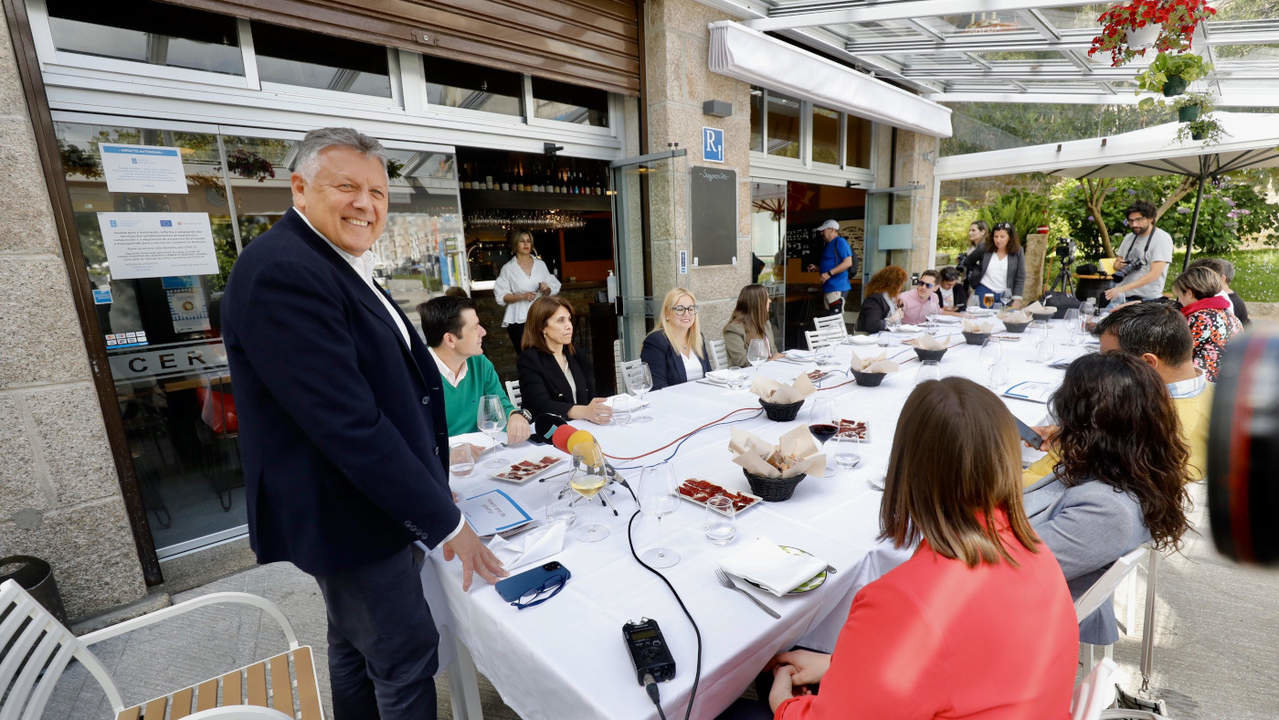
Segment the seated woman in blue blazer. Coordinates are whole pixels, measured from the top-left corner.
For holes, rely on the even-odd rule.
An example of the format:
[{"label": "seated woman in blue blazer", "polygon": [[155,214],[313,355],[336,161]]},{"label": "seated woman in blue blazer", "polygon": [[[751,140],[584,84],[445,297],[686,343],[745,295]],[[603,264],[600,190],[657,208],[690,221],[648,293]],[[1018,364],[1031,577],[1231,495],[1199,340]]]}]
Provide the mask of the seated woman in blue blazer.
[{"label": "seated woman in blue blazer", "polygon": [[641,360],[649,366],[653,381],[653,390],[702,378],[710,369],[709,357],[706,351],[706,344],[700,332],[695,298],[690,291],[680,288],[674,288],[666,294],[662,305],[660,326],[645,338],[641,352]]},{"label": "seated woman in blue blazer", "polygon": [[[1188,447],[1181,437],[1177,413],[1166,388],[1156,371],[1136,356],[1118,352],[1083,355],[1068,367],[1063,382],[1050,400],[1051,414],[1060,421],[1048,440],[1059,456],[1054,473],[1026,489],[1023,502],[1032,526],[1057,559],[1076,600],[1120,557],[1150,540],[1159,550],[1176,550],[1189,526],[1185,513],[1190,501],[1184,486],[1190,479]],[[1080,624],[1080,641],[1096,645],[1112,645],[1118,637],[1113,607],[1109,600]]]},{"label": "seated woman in blue blazer", "polygon": [[536,418],[547,415],[562,421],[585,420],[598,424],[606,424],[611,420],[612,410],[606,403],[607,398],[595,398],[590,363],[584,356],[574,352],[573,343],[572,305],[561,296],[543,296],[534,301],[529,309],[522,338],[522,351],[517,361],[523,407]]}]

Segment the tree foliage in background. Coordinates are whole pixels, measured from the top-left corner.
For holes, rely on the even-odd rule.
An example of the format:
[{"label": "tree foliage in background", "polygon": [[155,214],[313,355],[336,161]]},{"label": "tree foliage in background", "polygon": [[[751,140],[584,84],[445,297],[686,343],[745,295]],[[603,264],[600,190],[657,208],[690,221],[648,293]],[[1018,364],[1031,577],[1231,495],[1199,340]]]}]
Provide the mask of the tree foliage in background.
[{"label": "tree foliage in background", "polygon": [[986,205],[978,210],[977,217],[985,222],[991,227],[1000,222],[1012,223],[1019,239],[1023,239],[1039,227],[1049,224],[1049,195],[1042,193],[1034,192],[1018,188],[995,197]]}]

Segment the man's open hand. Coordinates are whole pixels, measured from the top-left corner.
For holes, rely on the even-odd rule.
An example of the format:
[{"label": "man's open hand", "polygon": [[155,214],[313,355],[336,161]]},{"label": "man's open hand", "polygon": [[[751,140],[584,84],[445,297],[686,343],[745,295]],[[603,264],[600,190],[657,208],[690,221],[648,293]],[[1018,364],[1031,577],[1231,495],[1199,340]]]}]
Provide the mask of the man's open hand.
[{"label": "man's open hand", "polygon": [[444,544],[443,556],[446,561],[452,561],[455,555],[461,560],[463,568],[462,589],[468,591],[472,582],[473,574],[477,573],[492,585],[499,579],[508,575],[502,564],[494,554],[487,548],[469,525],[464,525],[462,531],[450,541]]}]

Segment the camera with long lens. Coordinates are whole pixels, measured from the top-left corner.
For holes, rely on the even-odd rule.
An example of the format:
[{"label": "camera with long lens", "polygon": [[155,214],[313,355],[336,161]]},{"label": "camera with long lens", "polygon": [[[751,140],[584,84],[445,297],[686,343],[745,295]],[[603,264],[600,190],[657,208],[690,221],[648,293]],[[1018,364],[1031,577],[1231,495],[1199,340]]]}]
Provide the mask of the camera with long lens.
[{"label": "camera with long lens", "polygon": [[1127,262],[1123,268],[1115,270],[1112,274],[1112,278],[1116,283],[1120,283],[1126,278],[1142,269],[1144,265],[1144,260],[1137,259]]}]

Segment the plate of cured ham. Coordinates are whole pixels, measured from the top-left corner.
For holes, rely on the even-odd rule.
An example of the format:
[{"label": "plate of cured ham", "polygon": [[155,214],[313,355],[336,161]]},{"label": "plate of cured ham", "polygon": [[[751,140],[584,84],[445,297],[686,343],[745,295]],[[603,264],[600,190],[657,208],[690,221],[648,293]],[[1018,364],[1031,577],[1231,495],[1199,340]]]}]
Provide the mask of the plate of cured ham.
[{"label": "plate of cured ham", "polygon": [[841,436],[850,436],[860,442],[869,442],[869,429],[868,425],[865,421],[861,421],[848,419],[840,419],[838,426],[837,434]]},{"label": "plate of cured ham", "polygon": [[740,513],[746,509],[761,502],[761,497],[747,492],[734,492],[714,483],[699,479],[691,478],[686,480],[678,487],[678,493],[681,498],[703,507],[710,498],[719,495],[725,496],[732,500],[735,513]]},{"label": "plate of cured ham", "polygon": [[549,469],[567,459],[562,457],[543,456],[541,457],[531,457],[519,462],[511,464],[508,468],[493,475],[496,479],[519,484],[525,483],[543,474]]}]

